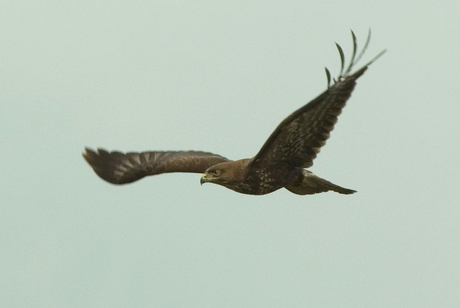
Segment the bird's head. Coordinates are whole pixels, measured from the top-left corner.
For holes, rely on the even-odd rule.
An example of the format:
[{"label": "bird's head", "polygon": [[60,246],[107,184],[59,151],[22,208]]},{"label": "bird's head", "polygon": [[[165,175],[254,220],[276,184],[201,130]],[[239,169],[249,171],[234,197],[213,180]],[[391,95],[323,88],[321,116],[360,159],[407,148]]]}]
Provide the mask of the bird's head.
[{"label": "bird's head", "polygon": [[221,164],[218,164],[209,168],[208,168],[202,176],[200,180],[200,184],[202,185],[207,182],[215,183],[218,184],[222,184],[220,183],[221,177],[222,174],[223,176],[223,172],[220,166],[217,166]]},{"label": "bird's head", "polygon": [[247,170],[248,159],[244,159],[237,161],[223,162],[215,165],[208,168],[202,176],[200,180],[201,185],[208,182],[217,184],[222,185],[228,187],[233,185],[234,183],[243,181],[245,177]]}]

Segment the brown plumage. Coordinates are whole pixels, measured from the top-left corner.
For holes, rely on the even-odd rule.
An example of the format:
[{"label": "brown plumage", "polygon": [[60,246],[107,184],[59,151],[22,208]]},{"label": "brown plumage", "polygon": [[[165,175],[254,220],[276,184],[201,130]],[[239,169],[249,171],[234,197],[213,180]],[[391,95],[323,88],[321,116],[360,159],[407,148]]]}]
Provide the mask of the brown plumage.
[{"label": "brown plumage", "polygon": [[241,193],[257,195],[267,194],[283,187],[296,194],[304,195],[325,192],[330,190],[343,194],[352,194],[354,190],[341,187],[318,177],[309,171],[305,169],[313,165],[313,161],[328,138],[346,102],[350,97],[358,79],[367,70],[368,66],[386,51],[381,52],[370,62],[353,74],[349,74],[363,54],[367,47],[370,39],[370,33],[361,53],[356,57],[357,45],[355,36],[352,31],[353,45],[353,54],[348,68],[344,67],[345,59],[341,47],[337,45],[342,62],[341,72],[331,86],[331,76],[327,68],[328,89],[316,98],[287,117],[275,130],[267,140],[254,158],[231,161],[224,157],[209,152],[193,151],[161,151],[134,153],[108,152],[102,149],[95,151],[88,149],[83,155],[86,160],[101,178],[113,184],[124,184],[133,182],[149,175],[155,175],[163,173],[181,172],[204,173],[201,178],[201,184],[208,182],[218,184]]}]

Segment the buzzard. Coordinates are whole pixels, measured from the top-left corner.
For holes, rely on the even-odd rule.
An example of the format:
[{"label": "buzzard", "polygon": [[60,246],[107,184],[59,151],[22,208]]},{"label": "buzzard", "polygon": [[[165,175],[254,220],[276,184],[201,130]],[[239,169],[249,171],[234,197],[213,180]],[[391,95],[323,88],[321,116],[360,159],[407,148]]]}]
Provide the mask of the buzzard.
[{"label": "buzzard", "polygon": [[325,192],[330,190],[343,194],[353,194],[355,190],[343,188],[317,176],[305,169],[313,166],[313,161],[328,138],[346,102],[350,97],[357,80],[367,70],[368,66],[383,54],[384,50],[368,63],[354,73],[350,73],[366,50],[370,40],[370,30],[365,45],[357,57],[357,38],[352,30],[353,50],[350,62],[346,68],[343,49],[336,43],[341,59],[341,68],[338,78],[331,81],[331,74],[326,67],[327,83],[327,90],[283,120],[269,137],[258,153],[252,158],[233,161],[216,154],[200,151],[155,151],[122,153],[117,151],[109,152],[101,148],[96,151],[87,148],[83,156],[99,177],[113,184],[124,184],[136,181],[146,176],[176,172],[203,173],[200,182],[218,184],[243,194],[260,195],[271,193],[283,187],[295,194],[304,195]]}]

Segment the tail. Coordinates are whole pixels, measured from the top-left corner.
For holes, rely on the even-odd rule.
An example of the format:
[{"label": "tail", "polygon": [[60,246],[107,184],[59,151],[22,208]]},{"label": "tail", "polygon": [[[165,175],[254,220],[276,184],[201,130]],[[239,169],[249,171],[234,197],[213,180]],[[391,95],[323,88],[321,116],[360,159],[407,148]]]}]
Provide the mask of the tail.
[{"label": "tail", "polygon": [[334,191],[341,194],[352,194],[356,192],[355,190],[344,188],[330,182],[315,175],[311,172],[303,168],[302,173],[302,178],[300,182],[296,184],[287,185],[285,188],[293,193],[300,195],[314,194],[319,193],[330,191]]}]

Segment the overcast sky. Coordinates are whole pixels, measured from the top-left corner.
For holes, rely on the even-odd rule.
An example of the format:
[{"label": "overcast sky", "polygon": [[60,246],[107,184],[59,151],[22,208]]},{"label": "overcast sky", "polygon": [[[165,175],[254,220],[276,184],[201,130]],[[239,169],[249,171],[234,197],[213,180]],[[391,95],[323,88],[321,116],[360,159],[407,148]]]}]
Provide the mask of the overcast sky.
[{"label": "overcast sky", "polygon": [[[460,303],[460,125],[459,62],[460,46],[460,3],[456,1],[211,1],[38,1],[1,1],[0,6],[0,188],[0,307],[458,307]],[[80,155],[85,147],[125,151],[166,150],[206,150],[234,159],[253,157],[281,120],[326,89],[325,65],[337,76],[341,63],[334,42],[340,43],[348,57],[352,46],[350,29],[354,30],[362,47],[370,27],[373,34],[363,64],[382,50],[389,49],[360,79],[330,138],[310,170],[339,185],[359,191],[347,196],[331,192],[310,196],[297,196],[283,189],[264,196],[246,196],[213,184],[199,185],[200,174],[169,174],[147,178],[126,186],[113,186],[98,178]]]}]

